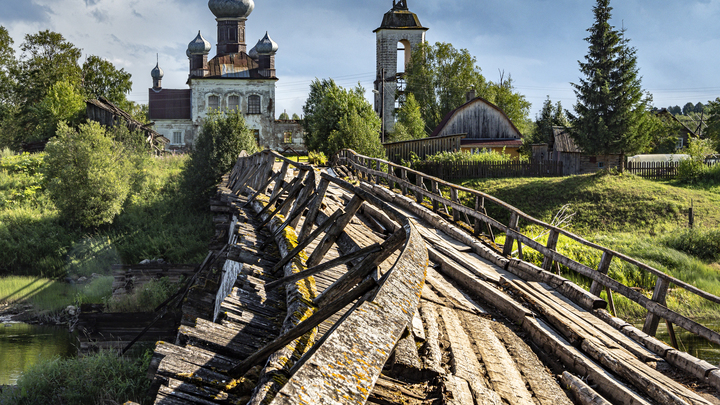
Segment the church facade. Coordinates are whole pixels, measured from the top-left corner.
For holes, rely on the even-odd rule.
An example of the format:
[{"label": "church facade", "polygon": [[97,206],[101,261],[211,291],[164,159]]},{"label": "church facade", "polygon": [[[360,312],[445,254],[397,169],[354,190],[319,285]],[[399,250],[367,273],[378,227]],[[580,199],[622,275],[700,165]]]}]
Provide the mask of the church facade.
[{"label": "church facade", "polygon": [[245,35],[246,22],[254,7],[254,0],[210,0],[208,5],[217,22],[217,39],[216,56],[209,60],[211,45],[200,33],[190,42],[186,53],[189,61],[188,89],[162,89],[163,70],[158,65],[152,70],[153,86],[149,91],[149,117],[155,124],[155,130],[170,140],[169,149],[186,149],[192,147],[204,120],[211,111],[241,111],[247,124],[253,131],[260,147],[281,151],[291,148],[296,151],[304,151],[302,126],[299,122],[277,121],[275,117],[275,84],[277,80],[275,66],[275,55],[279,47],[267,34],[248,52]]}]

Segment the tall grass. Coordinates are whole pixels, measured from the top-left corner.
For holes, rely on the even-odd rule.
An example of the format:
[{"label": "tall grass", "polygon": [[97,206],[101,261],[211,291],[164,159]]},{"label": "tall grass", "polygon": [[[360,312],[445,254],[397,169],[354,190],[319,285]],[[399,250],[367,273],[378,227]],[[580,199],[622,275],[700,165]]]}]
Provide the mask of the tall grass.
[{"label": "tall grass", "polygon": [[12,304],[31,305],[34,313],[42,319],[50,317],[70,305],[76,305],[93,303],[97,304],[104,303],[111,294],[113,276],[99,277],[83,285],[70,284],[51,279],[25,276],[9,276],[0,278],[0,305],[5,304],[14,305]]},{"label": "tall grass", "polygon": [[135,359],[119,356],[110,352],[103,352],[85,357],[70,359],[56,359],[38,364],[23,373],[17,383],[17,388],[4,390],[0,395],[0,405],[51,404],[80,405],[95,404],[99,405],[123,403],[129,401],[149,403],[145,396],[149,388],[150,382],[146,376],[152,353],[148,351],[142,357]]}]

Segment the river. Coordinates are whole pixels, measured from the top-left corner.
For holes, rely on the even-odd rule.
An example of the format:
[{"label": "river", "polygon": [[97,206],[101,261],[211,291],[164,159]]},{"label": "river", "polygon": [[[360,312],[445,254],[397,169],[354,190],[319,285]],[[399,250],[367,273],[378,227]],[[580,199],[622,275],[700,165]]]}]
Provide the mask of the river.
[{"label": "river", "polygon": [[69,333],[66,328],[33,325],[21,323],[14,323],[0,322],[0,385],[14,385],[22,372],[38,362],[59,357],[64,358],[76,356],[77,352],[75,345],[76,340],[73,334]]}]

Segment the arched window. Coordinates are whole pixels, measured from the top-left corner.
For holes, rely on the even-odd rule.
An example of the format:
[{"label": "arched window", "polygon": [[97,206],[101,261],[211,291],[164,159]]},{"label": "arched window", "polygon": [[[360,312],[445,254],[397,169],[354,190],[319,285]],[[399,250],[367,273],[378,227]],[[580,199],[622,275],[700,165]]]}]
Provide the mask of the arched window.
[{"label": "arched window", "polygon": [[409,41],[405,39],[398,42],[397,59],[397,73],[404,73],[410,61],[411,57],[411,45]]},{"label": "arched window", "polygon": [[208,110],[219,110],[220,104],[220,100],[218,96],[216,95],[210,95],[208,98]]},{"label": "arched window", "polygon": [[228,110],[230,111],[239,110],[240,103],[240,99],[238,95],[232,95],[228,97]]},{"label": "arched window", "polygon": [[260,114],[261,112],[261,97],[258,95],[251,95],[248,99],[248,114]]}]

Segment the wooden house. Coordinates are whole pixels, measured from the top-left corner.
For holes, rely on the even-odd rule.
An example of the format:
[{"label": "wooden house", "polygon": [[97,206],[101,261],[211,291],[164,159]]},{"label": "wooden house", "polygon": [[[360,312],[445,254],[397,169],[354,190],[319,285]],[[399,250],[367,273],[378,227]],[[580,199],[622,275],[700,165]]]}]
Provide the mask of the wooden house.
[{"label": "wooden house", "polygon": [[519,156],[519,150],[522,145],[522,135],[505,113],[499,107],[480,97],[475,97],[471,92],[468,96],[468,102],[447,114],[430,137],[441,137],[458,134],[467,134],[461,142],[461,149],[465,151],[473,151],[485,149],[499,152],[504,151],[514,157]]},{"label": "wooden house", "polygon": [[124,125],[131,131],[139,131],[145,133],[146,142],[150,143],[157,152],[161,150],[171,141],[151,128],[151,124],[144,124],[134,119],[130,114],[116,106],[107,99],[101,97],[98,99],[86,100],[86,111],[88,119],[95,121],[106,127],[113,127],[117,125]]},{"label": "wooden house", "polygon": [[576,144],[565,127],[554,126],[553,129],[552,144],[547,143],[532,145],[532,162],[553,161],[559,161],[563,162],[563,170],[564,174],[569,175],[593,173],[606,168],[619,168],[624,162],[624,157],[620,154],[602,155],[590,155],[583,152]]}]

